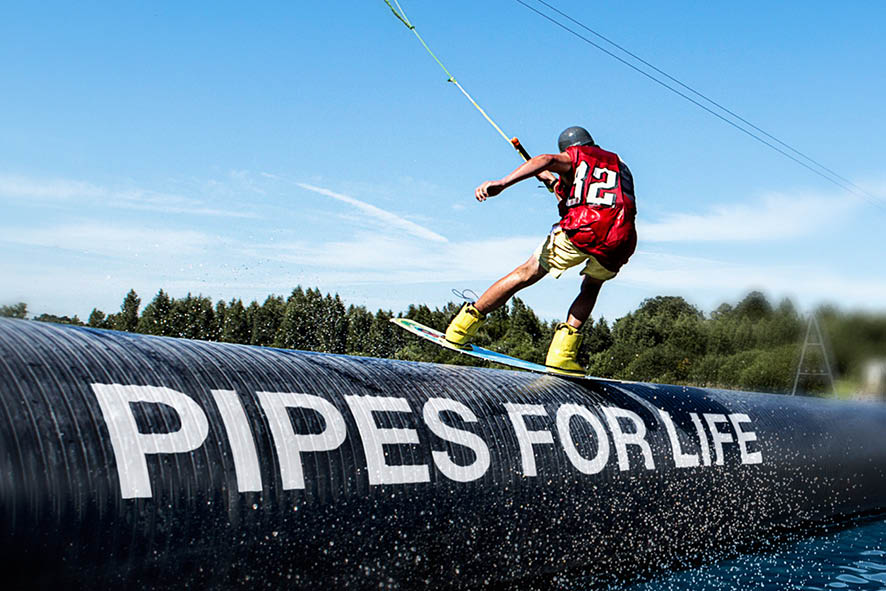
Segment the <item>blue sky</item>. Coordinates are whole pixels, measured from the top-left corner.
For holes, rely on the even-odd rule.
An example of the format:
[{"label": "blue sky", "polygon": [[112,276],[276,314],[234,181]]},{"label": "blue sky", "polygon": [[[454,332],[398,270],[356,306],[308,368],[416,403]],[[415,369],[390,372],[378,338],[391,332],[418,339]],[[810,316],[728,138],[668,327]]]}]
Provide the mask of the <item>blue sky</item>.
[{"label": "blue sky", "polygon": [[[553,199],[528,181],[481,205],[472,198],[477,183],[507,174],[521,160],[464,98],[381,0],[344,3],[154,3],[137,7],[112,3],[21,3],[7,7],[0,25],[0,207],[0,303],[26,301],[31,312],[87,315],[93,306],[113,312],[131,287],[147,302],[161,287],[176,296],[199,292],[214,299],[287,294],[297,283],[339,293],[347,302],[400,311],[410,303],[445,304],[452,288],[481,290],[527,257],[557,219]],[[587,126],[601,145],[619,153],[633,170],[637,188],[640,246],[628,267],[603,289],[596,313],[613,320],[654,295],[681,295],[706,310],[759,288],[773,298],[792,297],[804,308],[826,300],[847,308],[886,309],[886,282],[882,230],[886,221],[886,119],[883,108],[886,4],[856,1],[841,8],[825,2],[744,3],[648,2],[593,3],[559,0],[554,5],[829,166],[878,198],[862,198],[840,190],[512,2],[434,2],[403,0],[402,6],[430,46],[499,124],[534,153],[555,150],[557,133],[573,123]],[[520,295],[545,318],[562,318],[580,283],[575,270],[556,280],[548,278]]]}]

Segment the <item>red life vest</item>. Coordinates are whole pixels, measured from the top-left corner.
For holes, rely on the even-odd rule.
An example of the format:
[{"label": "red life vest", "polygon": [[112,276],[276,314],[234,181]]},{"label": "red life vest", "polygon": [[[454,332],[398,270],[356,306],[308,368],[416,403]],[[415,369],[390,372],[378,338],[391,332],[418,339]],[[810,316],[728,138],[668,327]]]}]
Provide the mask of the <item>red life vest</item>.
[{"label": "red life vest", "polygon": [[637,238],[635,227],[636,209],[633,180],[630,170],[615,153],[608,152],[596,146],[575,146],[566,149],[572,160],[573,175],[571,183],[567,184],[561,176],[555,187],[555,192],[559,199],[560,226],[575,246],[583,251],[593,255],[607,269],[616,272],[626,263],[636,248]]}]

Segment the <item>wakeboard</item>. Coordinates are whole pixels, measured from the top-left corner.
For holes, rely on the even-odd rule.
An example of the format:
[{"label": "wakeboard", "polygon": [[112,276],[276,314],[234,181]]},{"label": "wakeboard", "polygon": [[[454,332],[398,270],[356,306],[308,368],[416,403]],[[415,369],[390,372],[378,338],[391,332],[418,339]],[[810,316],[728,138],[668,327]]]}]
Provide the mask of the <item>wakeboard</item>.
[{"label": "wakeboard", "polygon": [[445,339],[445,334],[439,331],[407,318],[392,318],[391,322],[412,333],[445,348],[485,360],[538,373],[544,373],[563,377],[582,378],[586,376],[564,373],[546,366],[517,358],[474,345],[468,345],[464,347],[456,346]]}]

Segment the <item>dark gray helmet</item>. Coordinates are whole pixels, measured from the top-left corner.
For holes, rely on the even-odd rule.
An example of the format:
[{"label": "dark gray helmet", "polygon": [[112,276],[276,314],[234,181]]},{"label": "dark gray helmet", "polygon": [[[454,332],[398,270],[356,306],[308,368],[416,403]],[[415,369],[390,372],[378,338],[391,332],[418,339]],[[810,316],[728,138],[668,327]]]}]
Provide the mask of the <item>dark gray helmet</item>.
[{"label": "dark gray helmet", "polygon": [[558,147],[560,152],[564,152],[568,147],[577,146],[595,145],[592,137],[586,129],[578,126],[574,126],[566,129],[561,133],[558,139]]}]

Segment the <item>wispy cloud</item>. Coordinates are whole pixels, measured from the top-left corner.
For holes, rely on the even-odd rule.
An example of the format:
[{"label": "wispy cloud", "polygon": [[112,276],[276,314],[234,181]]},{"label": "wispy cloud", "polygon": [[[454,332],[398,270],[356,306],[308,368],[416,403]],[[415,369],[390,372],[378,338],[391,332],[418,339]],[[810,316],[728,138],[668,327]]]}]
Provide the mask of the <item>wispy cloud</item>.
[{"label": "wispy cloud", "polygon": [[207,206],[200,201],[173,194],[140,190],[127,190],[114,192],[110,196],[115,199],[117,207],[136,210],[160,212],[170,214],[180,214],[197,216],[241,218],[255,219],[261,217],[252,209],[234,210]]},{"label": "wispy cloud", "polygon": [[334,273],[338,278],[349,277],[350,282],[383,281],[392,285],[410,283],[464,279],[489,279],[501,274],[508,265],[512,267],[525,260],[541,240],[537,237],[512,237],[460,242],[439,242],[417,241],[409,237],[361,231],[348,240],[320,243],[306,242],[276,243],[246,247],[251,256],[319,269],[325,274]]},{"label": "wispy cloud", "polygon": [[66,199],[81,197],[106,197],[108,192],[103,188],[90,183],[67,179],[38,179],[16,175],[0,174],[0,196],[19,198]]},{"label": "wispy cloud", "polygon": [[180,257],[190,256],[203,251],[211,244],[217,245],[217,241],[200,232],[172,230],[160,228],[122,226],[94,223],[78,223],[39,228],[20,229],[16,228],[3,228],[1,242],[34,247],[40,247],[120,258],[137,257],[152,255],[160,257],[153,262],[161,266],[163,260],[169,263]]},{"label": "wispy cloud", "polygon": [[[810,235],[849,216],[860,204],[859,198],[849,196],[842,197],[807,195],[770,194],[741,203],[713,206],[705,213],[679,213],[667,215],[662,220],[641,223],[642,240],[652,242],[670,242],[715,241],[720,242],[780,240]],[[839,207],[834,206],[839,198]]]},{"label": "wispy cloud", "polygon": [[427,228],[398,215],[352,197],[331,191],[327,189],[304,183],[296,183],[296,185],[306,190],[327,196],[355,207],[372,217],[390,226],[404,231],[416,237],[437,242],[448,242],[447,238]]},{"label": "wispy cloud", "polygon": [[17,175],[0,174],[0,202],[4,199],[22,199],[61,202],[77,200],[80,206],[83,201],[92,202],[103,207],[199,216],[245,218],[254,218],[258,217],[253,210],[233,210],[210,206],[200,200],[176,194],[134,187],[113,188],[77,180],[53,178],[36,178]]}]

